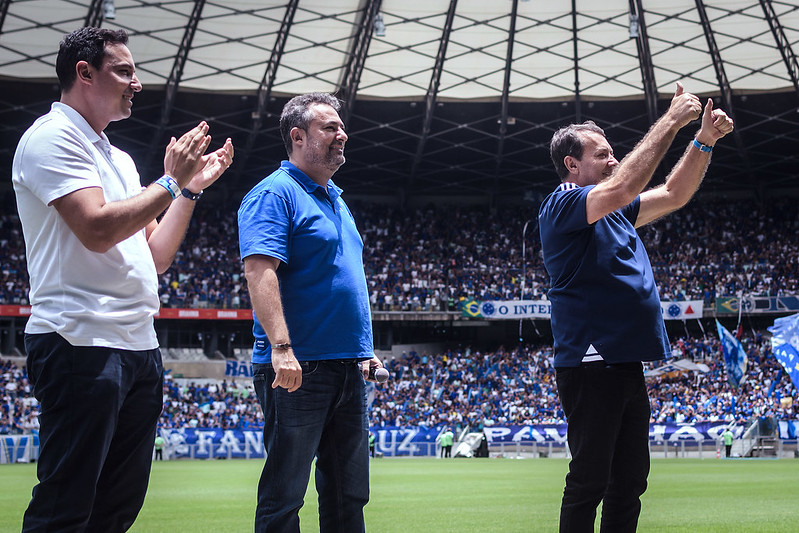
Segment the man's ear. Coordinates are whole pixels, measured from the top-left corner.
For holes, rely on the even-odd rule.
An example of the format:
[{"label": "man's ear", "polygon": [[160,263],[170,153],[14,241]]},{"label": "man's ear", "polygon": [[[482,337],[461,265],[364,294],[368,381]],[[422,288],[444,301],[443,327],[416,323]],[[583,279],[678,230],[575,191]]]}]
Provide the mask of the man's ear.
[{"label": "man's ear", "polygon": [[92,76],[92,70],[88,62],[84,61],[77,62],[75,67],[78,81],[86,81],[91,80]]},{"label": "man's ear", "polygon": [[289,135],[293,143],[300,144],[304,141],[305,131],[299,127],[295,127],[290,130]]},{"label": "man's ear", "polygon": [[567,170],[572,174],[577,173],[578,168],[577,167],[577,159],[572,156],[564,156],[564,164]]}]

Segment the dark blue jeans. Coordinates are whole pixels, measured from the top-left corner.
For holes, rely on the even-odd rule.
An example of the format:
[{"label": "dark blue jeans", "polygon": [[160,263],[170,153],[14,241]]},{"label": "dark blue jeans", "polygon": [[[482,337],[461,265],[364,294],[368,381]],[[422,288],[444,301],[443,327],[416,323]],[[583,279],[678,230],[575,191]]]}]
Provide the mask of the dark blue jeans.
[{"label": "dark blue jeans", "polygon": [[560,529],[562,533],[593,533],[597,505],[603,502],[600,531],[610,533],[635,532],[641,507],[640,497],[646,490],[649,467],[649,452],[648,445],[650,408],[641,363],[607,365],[602,361],[595,363],[586,363],[579,367],[557,369],[557,382],[560,399],[568,422],[568,443],[572,456],[561,506]]},{"label": "dark blue jeans", "polygon": [[142,506],[148,484],[157,420],[161,412],[163,371],[160,350],[132,351],[98,347],[73,347],[59,334],[26,335],[27,366],[35,397],[40,401],[40,453],[37,468],[38,484],[33,488],[32,499],[23,519],[23,532],[123,532],[130,528]]},{"label": "dark blue jeans", "polygon": [[264,413],[264,444],[267,455],[258,488],[258,498],[255,521],[255,532],[296,533],[300,531],[298,513],[303,504],[313,460],[316,456],[315,482],[318,495],[320,533],[357,533],[365,531],[363,509],[369,498],[368,428],[364,382],[359,365],[353,361],[302,361],[303,373],[301,388],[290,393],[284,388],[271,388],[275,375],[270,364],[253,364],[253,384]]}]

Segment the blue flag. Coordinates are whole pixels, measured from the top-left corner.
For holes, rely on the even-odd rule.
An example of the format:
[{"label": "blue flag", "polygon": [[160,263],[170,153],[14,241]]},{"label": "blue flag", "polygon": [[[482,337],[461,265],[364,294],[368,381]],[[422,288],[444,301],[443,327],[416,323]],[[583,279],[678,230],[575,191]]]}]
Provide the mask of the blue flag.
[{"label": "blue flag", "polygon": [[728,381],[736,390],[744,380],[745,376],[747,359],[746,354],[739,340],[733,335],[716,320],[718,332],[722,347],[726,372]]},{"label": "blue flag", "polygon": [[773,353],[790,377],[795,387],[799,390],[799,313],[790,316],[776,319],[773,326],[767,329],[773,334],[771,341]]}]

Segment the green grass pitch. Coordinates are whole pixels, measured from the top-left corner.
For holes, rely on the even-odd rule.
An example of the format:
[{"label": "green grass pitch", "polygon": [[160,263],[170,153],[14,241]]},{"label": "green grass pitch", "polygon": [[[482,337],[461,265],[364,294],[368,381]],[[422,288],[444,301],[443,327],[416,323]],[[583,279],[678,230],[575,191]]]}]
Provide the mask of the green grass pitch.
[{"label": "green grass pitch", "polygon": [[[383,459],[371,461],[371,500],[365,511],[367,530],[372,533],[410,533],[436,531],[468,532],[556,532],[561,492],[568,461],[561,459]],[[799,531],[799,460],[654,459],[639,525],[640,532],[679,532],[758,533]],[[131,531],[142,533],[213,532],[252,532],[256,486],[262,464],[259,460],[161,461],[154,464],[145,506]],[[0,532],[17,532],[35,480],[35,465],[0,465]],[[301,515],[302,532],[317,532],[315,490],[310,486]]]}]

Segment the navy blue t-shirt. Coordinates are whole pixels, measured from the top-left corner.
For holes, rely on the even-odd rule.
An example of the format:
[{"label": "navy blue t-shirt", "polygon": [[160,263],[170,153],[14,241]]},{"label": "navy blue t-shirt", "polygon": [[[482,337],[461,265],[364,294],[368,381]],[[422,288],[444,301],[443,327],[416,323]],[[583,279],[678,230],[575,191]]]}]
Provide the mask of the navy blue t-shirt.
[{"label": "navy blue t-shirt", "polygon": [[589,225],[586,218],[586,197],[593,186],[580,187],[572,183],[563,183],[543,201],[539,213],[539,227],[545,268],[551,277],[551,288],[548,294],[551,304],[551,325],[553,331],[556,367],[577,367],[588,356],[587,360],[602,358],[609,364],[617,363],[661,360],[669,355],[669,347],[658,294],[648,256],[634,226],[640,206],[640,196],[627,206]]}]

